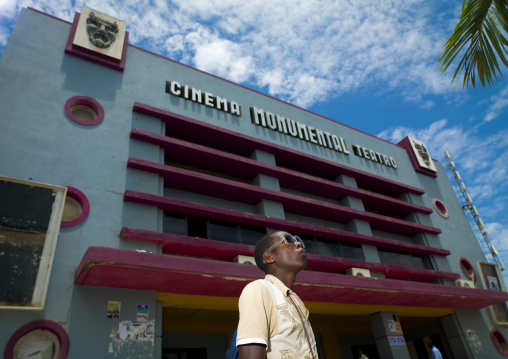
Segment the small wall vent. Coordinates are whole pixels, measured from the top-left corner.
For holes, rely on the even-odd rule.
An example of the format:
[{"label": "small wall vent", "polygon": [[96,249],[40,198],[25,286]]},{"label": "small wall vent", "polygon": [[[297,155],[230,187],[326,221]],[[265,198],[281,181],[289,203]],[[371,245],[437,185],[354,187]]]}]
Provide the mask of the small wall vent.
[{"label": "small wall vent", "polygon": [[346,270],[346,274],[349,275],[360,277],[371,277],[370,270],[361,268],[360,268],[353,267]]}]

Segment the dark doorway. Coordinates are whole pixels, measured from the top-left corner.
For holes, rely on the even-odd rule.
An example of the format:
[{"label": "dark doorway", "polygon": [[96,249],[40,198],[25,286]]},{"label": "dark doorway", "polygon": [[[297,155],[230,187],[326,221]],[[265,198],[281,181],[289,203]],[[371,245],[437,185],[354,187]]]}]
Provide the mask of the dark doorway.
[{"label": "dark doorway", "polygon": [[443,358],[444,359],[448,359],[446,352],[444,349],[444,345],[440,336],[441,335],[436,334],[435,335],[431,335],[431,339],[433,343],[440,352]]},{"label": "dark doorway", "polygon": [[358,352],[359,349],[361,349],[363,353],[364,354],[370,359],[380,359],[377,349],[377,345],[352,345],[351,348],[353,356],[354,359],[356,359],[359,357]]},{"label": "dark doorway", "polygon": [[428,355],[426,345],[423,339],[420,338],[413,341],[413,343],[419,359],[428,359]]},{"label": "dark doorway", "polygon": [[163,348],[162,351],[162,359],[207,359],[207,348]]}]

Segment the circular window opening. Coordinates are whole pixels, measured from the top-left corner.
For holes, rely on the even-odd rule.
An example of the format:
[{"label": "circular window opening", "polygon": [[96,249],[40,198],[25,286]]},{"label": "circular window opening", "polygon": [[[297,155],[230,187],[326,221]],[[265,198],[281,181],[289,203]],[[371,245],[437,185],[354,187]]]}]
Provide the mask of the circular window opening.
[{"label": "circular window opening", "polygon": [[463,273],[467,278],[471,280],[475,280],[475,271],[473,266],[466,258],[462,257],[460,258],[459,259],[459,264],[461,269]]},{"label": "circular window opening", "polygon": [[447,207],[445,206],[443,202],[437,199],[434,199],[433,202],[435,208],[440,215],[445,218],[448,218],[449,214]]},{"label": "circular window opening", "polygon": [[505,338],[501,332],[495,328],[492,328],[490,332],[491,339],[493,343],[496,348],[503,356],[508,357],[508,344]]},{"label": "circular window opening", "polygon": [[79,105],[77,106],[72,106],[70,110],[73,115],[83,121],[94,121],[96,120],[98,116],[96,112],[91,109],[91,108]]},{"label": "circular window opening", "polygon": [[69,196],[67,196],[65,200],[64,208],[63,212],[62,221],[67,221],[65,222],[76,220],[82,214],[83,210],[83,208],[81,204],[75,199]]},{"label": "circular window opening", "polygon": [[65,104],[65,112],[69,117],[73,121],[82,125],[94,125],[100,123],[104,118],[104,112],[103,108],[100,103],[93,99],[89,97],[83,96],[75,96],[68,99]]},{"label": "circular window opening", "polygon": [[88,200],[84,193],[77,189],[72,187],[67,187],[67,195],[65,200],[62,218],[61,226],[66,227],[74,226],[84,221],[88,216],[90,209],[90,205]]},{"label": "circular window opening", "polygon": [[69,338],[65,330],[57,323],[47,320],[37,320],[24,325],[15,332],[8,341],[4,351],[4,358],[10,358],[14,359],[21,358],[36,358],[59,359],[66,359],[69,351]]},{"label": "circular window opening", "polygon": [[47,330],[39,329],[30,332],[19,339],[14,347],[13,354],[13,358],[46,358],[57,359],[60,353],[60,345],[58,337],[53,333]]}]

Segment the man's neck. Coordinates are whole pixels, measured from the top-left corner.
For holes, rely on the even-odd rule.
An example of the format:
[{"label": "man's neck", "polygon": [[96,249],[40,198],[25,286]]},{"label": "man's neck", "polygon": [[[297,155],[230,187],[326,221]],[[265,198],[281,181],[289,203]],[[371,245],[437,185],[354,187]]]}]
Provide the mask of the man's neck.
[{"label": "man's neck", "polygon": [[267,274],[270,274],[276,277],[288,288],[292,290],[296,277],[296,273],[289,273],[285,271],[273,271],[271,272],[267,272]]}]

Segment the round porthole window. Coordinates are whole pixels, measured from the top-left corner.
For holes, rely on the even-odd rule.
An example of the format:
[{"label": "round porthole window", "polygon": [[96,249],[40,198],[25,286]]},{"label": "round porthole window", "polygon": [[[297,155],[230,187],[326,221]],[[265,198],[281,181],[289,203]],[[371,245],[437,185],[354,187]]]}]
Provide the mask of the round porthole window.
[{"label": "round porthole window", "polygon": [[89,213],[90,209],[90,205],[88,200],[84,193],[77,189],[72,187],[67,187],[67,195],[65,201],[62,217],[61,226],[65,227],[74,226],[84,221],[87,217]]},{"label": "round porthole window", "polygon": [[69,339],[67,333],[61,326],[54,322],[47,320],[39,320],[28,323],[16,331],[9,340],[5,348],[4,357],[9,359],[28,358],[39,358],[62,359],[66,359],[69,349]]},{"label": "round porthole window", "polygon": [[462,271],[465,276],[469,279],[474,281],[475,279],[475,271],[473,266],[466,258],[462,257],[460,258],[459,259],[459,264]]},{"label": "round porthole window", "polygon": [[447,207],[445,206],[443,202],[437,199],[433,199],[433,203],[436,210],[442,217],[447,218],[448,218],[449,214]]},{"label": "round porthole window", "polygon": [[508,357],[508,344],[505,338],[501,332],[495,328],[492,328],[490,332],[491,339],[493,343],[496,348],[503,356]]},{"label": "round porthole window", "polygon": [[70,119],[79,124],[88,126],[97,124],[101,122],[104,118],[104,112],[103,108],[100,103],[93,99],[89,97],[83,96],[75,96],[68,99],[65,104],[65,112]]}]

